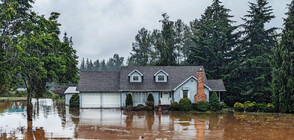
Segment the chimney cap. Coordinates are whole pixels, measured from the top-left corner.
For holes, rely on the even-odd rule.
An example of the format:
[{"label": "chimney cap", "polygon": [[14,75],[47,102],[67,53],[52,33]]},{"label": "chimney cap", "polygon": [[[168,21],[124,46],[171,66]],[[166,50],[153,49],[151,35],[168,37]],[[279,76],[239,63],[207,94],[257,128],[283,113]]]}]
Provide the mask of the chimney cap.
[{"label": "chimney cap", "polygon": [[198,72],[203,72],[203,68],[201,66],[198,70]]}]

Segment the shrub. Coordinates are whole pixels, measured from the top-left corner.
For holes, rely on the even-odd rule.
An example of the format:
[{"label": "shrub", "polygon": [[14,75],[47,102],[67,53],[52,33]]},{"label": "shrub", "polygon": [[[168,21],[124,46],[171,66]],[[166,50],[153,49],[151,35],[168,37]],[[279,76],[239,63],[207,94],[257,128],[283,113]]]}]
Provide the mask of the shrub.
[{"label": "shrub", "polygon": [[150,101],[146,101],[145,104],[148,106],[153,108],[154,106],[154,102]]},{"label": "shrub", "polygon": [[190,111],[191,109],[191,101],[187,98],[182,98],[179,103],[179,107],[181,111]]},{"label": "shrub", "polygon": [[131,94],[127,94],[126,101],[126,106],[133,106],[132,94],[131,96]]},{"label": "shrub", "polygon": [[266,112],[266,110],[267,104],[265,103],[258,103],[257,106],[259,112]]},{"label": "shrub", "polygon": [[221,108],[228,108],[228,106],[224,103],[222,103],[221,106]]},{"label": "shrub", "polygon": [[154,98],[152,94],[150,93],[149,92],[147,99],[147,101],[149,101],[153,102],[154,105]]},{"label": "shrub", "polygon": [[70,107],[79,107],[79,94],[74,94],[70,99]]},{"label": "shrub", "polygon": [[144,105],[142,104],[138,104],[137,107],[142,107],[143,106],[144,108]]},{"label": "shrub", "polygon": [[266,108],[265,112],[274,112],[275,108],[274,104],[270,103],[269,102],[266,106]]},{"label": "shrub", "polygon": [[221,110],[221,105],[219,101],[219,99],[215,91],[214,93],[213,91],[212,95],[209,100],[209,103],[210,107],[209,105],[210,110],[215,111]]},{"label": "shrub", "polygon": [[53,94],[51,97],[51,98],[56,100],[61,98],[60,97],[58,94]]},{"label": "shrub", "polygon": [[192,110],[197,110],[197,104],[196,103],[192,103],[191,107],[192,105]]},{"label": "shrub", "polygon": [[257,110],[257,106],[256,102],[254,102],[246,101],[244,104],[244,110],[249,112],[253,112]]},{"label": "shrub", "polygon": [[169,105],[169,110],[175,111],[179,111],[180,110],[179,103],[175,102],[172,102],[170,106]]},{"label": "shrub", "polygon": [[237,111],[241,111],[239,112],[244,111],[244,105],[242,103],[236,102],[234,105],[234,110]]},{"label": "shrub", "polygon": [[205,101],[201,101],[197,103],[196,102],[196,107],[197,111],[205,112],[209,110],[209,103]]}]

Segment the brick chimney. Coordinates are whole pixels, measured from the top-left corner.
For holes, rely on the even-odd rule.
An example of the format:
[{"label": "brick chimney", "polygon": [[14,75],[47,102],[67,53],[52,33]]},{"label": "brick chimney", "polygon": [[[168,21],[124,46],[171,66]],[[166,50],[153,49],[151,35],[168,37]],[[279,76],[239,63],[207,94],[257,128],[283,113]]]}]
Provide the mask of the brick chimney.
[{"label": "brick chimney", "polygon": [[197,92],[194,98],[195,98],[195,103],[198,103],[200,101],[207,101],[207,97],[205,93],[204,92],[204,73],[203,68],[200,68],[197,72],[197,80],[198,78],[197,83]]}]

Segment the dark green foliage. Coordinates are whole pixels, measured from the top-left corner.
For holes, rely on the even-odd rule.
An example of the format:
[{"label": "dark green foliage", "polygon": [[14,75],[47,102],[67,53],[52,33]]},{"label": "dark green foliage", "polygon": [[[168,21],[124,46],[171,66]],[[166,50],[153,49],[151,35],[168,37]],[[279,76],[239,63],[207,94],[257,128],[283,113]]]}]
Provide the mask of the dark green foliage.
[{"label": "dark green foliage", "polygon": [[127,94],[126,101],[126,106],[133,106],[132,94],[131,96],[131,94]]},{"label": "dark green foliage", "polygon": [[244,110],[249,112],[253,112],[257,111],[258,107],[257,103],[255,102],[246,101],[245,103],[244,101]]},{"label": "dark green foliage", "polygon": [[210,107],[209,102],[203,101],[199,101],[201,102],[196,103],[196,107],[197,111],[205,112],[209,110],[209,105]]},{"label": "dark green foliage", "polygon": [[179,107],[181,111],[190,111],[192,109],[191,102],[188,98],[182,98],[179,103]]},{"label": "dark green foliage", "polygon": [[242,103],[236,102],[234,105],[234,110],[236,111],[240,111],[238,112],[244,111],[244,105]]},{"label": "dark green foliage", "polygon": [[169,110],[175,111],[179,111],[180,109],[179,103],[175,102],[172,102],[169,107]]},{"label": "dark green foliage", "polygon": [[225,67],[230,60],[227,59],[231,57],[230,51],[235,47],[238,42],[239,38],[239,34],[235,31],[237,27],[232,25],[235,22],[230,19],[234,16],[229,15],[230,10],[225,8],[221,3],[220,0],[213,0],[212,5],[208,6],[205,11],[201,18],[201,19],[191,22],[192,29],[193,35],[193,40],[195,45],[190,47],[187,62],[191,65],[204,65],[208,78],[217,78],[215,79],[221,78],[222,74],[225,74]]},{"label": "dark green foliage", "polygon": [[220,105],[219,99],[216,93],[217,92],[213,92],[211,97],[209,99],[210,110],[215,111],[221,110],[221,103]]},{"label": "dark green foliage", "polygon": [[228,106],[224,103],[222,103],[221,106],[222,109],[228,108]]},{"label": "dark green foliage", "polygon": [[271,103],[266,103],[268,104],[264,103],[260,103],[258,104],[257,105],[258,111],[261,112],[274,112],[275,110],[275,106]]},{"label": "dark green foliage", "polygon": [[271,6],[268,6],[268,2],[265,0],[256,0],[256,3],[249,2],[250,5],[248,13],[243,19],[245,23],[241,25],[245,31],[242,31],[243,37],[241,43],[240,49],[241,61],[239,66],[239,74],[244,76],[237,83],[243,87],[238,90],[240,91],[236,91],[236,95],[240,96],[242,100],[239,101],[245,101],[249,100],[259,102],[271,102],[270,98],[271,94],[270,84],[271,78],[270,58],[271,50],[275,43],[275,37],[274,32],[276,28],[272,28],[266,29],[264,25],[272,20],[275,16],[272,14],[272,10]]},{"label": "dark green foliage", "polygon": [[75,94],[71,96],[73,97],[70,98],[70,107],[79,107],[80,103],[79,102],[79,94]]},{"label": "dark green foliage", "polygon": [[120,57],[118,54],[114,54],[112,58],[110,58],[106,63],[104,59],[100,63],[98,59],[93,62],[92,61],[92,60],[87,58],[86,62],[85,64],[84,58],[82,59],[80,69],[82,71],[104,71],[108,70],[111,71],[120,70],[120,67],[123,66],[124,57]]},{"label": "dark green foliage", "polygon": [[149,93],[147,99],[147,101],[150,101],[154,103],[154,99],[153,94]]},{"label": "dark green foliage", "polygon": [[27,91],[16,91],[15,94],[16,97],[26,97],[27,95]]},{"label": "dark green foliage", "polygon": [[139,66],[146,66],[150,64],[151,56],[151,36],[150,32],[144,28],[143,28],[139,30],[137,35],[135,37],[135,41],[136,42],[132,43],[132,49],[131,56],[128,60],[128,65]]},{"label": "dark green foliage", "polygon": [[272,94],[272,98],[277,111],[282,113],[289,112],[293,113],[294,111],[294,56],[294,1],[292,1],[290,5],[288,5],[289,9],[290,10],[286,13],[287,17],[284,21],[284,28],[282,34],[282,39],[280,43],[276,45],[274,49],[273,50],[274,56],[273,54],[272,69],[273,69],[272,74],[272,85],[273,89]]},{"label": "dark green foliage", "polygon": [[192,110],[197,110],[197,104],[196,103],[192,103]]},{"label": "dark green foliage", "polygon": [[146,101],[145,104],[148,106],[154,107],[154,102],[150,101]]}]

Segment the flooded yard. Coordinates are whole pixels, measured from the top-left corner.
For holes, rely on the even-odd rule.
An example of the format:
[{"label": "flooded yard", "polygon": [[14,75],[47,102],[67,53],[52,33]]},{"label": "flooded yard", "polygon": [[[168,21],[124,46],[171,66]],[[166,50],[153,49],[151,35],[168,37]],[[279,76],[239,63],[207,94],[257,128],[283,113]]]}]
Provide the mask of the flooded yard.
[{"label": "flooded yard", "polygon": [[70,109],[61,102],[53,101],[50,99],[40,99],[39,102],[33,100],[34,109],[32,122],[27,122],[26,117],[26,106],[25,102],[0,102],[0,139],[87,139],[166,139],[242,139],[278,139],[282,140],[289,139],[294,139],[294,115],[276,114],[234,114],[218,115],[214,114],[208,115],[191,115],[181,112],[126,112],[115,109]]}]

